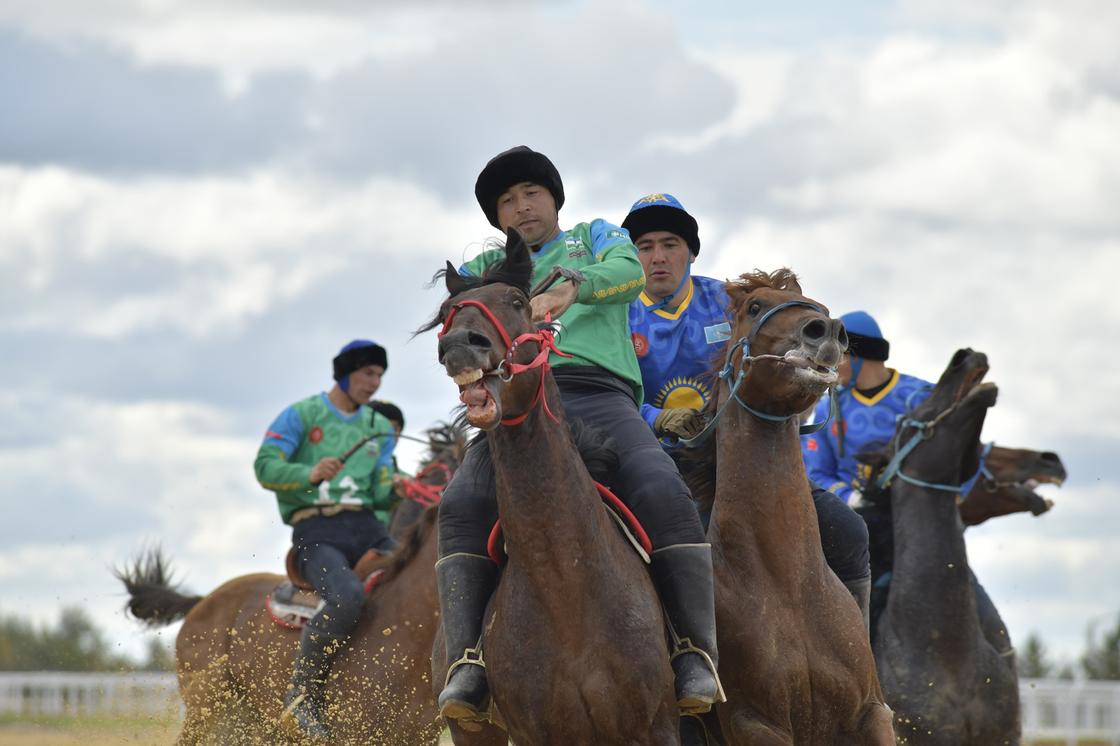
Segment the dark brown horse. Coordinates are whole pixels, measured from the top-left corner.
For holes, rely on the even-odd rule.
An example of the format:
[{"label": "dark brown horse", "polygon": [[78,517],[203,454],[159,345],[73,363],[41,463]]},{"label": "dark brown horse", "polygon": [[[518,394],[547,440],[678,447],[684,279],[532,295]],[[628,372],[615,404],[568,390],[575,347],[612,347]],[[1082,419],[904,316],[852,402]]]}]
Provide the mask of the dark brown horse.
[{"label": "dark brown horse", "polygon": [[[299,642],[299,631],[278,627],[264,607],[264,599],[285,577],[265,572],[232,579],[204,597],[182,595],[170,583],[163,559],[156,553],[137,561],[131,569],[117,573],[131,595],[129,610],[137,618],[155,627],[186,618],[177,638],[176,653],[180,690],[185,706],[185,720],[177,744],[285,743],[291,738],[278,727],[282,699]],[[405,535],[400,550],[378,564],[387,573],[371,594],[347,647],[334,662],[326,691],[324,717],[336,744],[436,744],[442,727],[431,691],[429,658],[439,618],[434,565],[436,558],[435,509],[427,511]],[[432,458],[456,467],[462,443],[433,452]]]},{"label": "dark brown horse", "polygon": [[[960,501],[958,508],[964,526],[976,526],[992,518],[1028,511],[1036,517],[1053,508],[1053,501],[1037,494],[1034,489],[1041,484],[1061,485],[1068,475],[1057,453],[993,446],[986,455],[985,466],[974,486]],[[986,447],[980,445],[982,456]]]},{"label": "dark brown horse", "polygon": [[[482,647],[493,701],[514,742],[521,744],[669,744],[678,742],[678,715],[661,608],[645,565],[622,538],[601,505],[600,498],[564,420],[558,389],[545,364],[550,336],[533,326],[527,293],[532,267],[527,247],[512,231],[506,246],[506,259],[485,284],[469,283],[449,266],[444,278],[450,295],[433,324],[445,322],[440,341],[440,360],[461,388],[470,423],[487,431],[507,561],[486,618]],[[443,682],[448,664],[442,649],[433,656],[433,679]],[[456,743],[475,743],[456,723],[451,729]]]},{"label": "dark brown horse", "polygon": [[774,745],[894,744],[890,713],[884,704],[861,614],[850,594],[826,565],[800,447],[798,414],[809,408],[836,379],[835,368],[847,343],[840,322],[829,319],[826,309],[804,297],[793,273],[783,269],[770,274],[755,272],[727,285],[734,321],[726,363],[716,399],[716,492],[709,532],[715,562],[717,616],[723,680],[729,701],[717,707],[722,735],[729,744]]},{"label": "dark brown horse", "polygon": [[884,690],[895,712],[899,738],[910,744],[973,746],[1020,743],[1018,686],[1013,657],[1000,650],[980,626],[975,586],[969,567],[955,496],[963,483],[978,471],[980,454],[976,446],[988,408],[996,402],[997,390],[993,384],[981,382],[988,369],[986,355],[969,350],[957,351],[929,398],[899,423],[882,480],[889,480],[895,550],[894,572],[886,607],[877,624],[875,651]]}]

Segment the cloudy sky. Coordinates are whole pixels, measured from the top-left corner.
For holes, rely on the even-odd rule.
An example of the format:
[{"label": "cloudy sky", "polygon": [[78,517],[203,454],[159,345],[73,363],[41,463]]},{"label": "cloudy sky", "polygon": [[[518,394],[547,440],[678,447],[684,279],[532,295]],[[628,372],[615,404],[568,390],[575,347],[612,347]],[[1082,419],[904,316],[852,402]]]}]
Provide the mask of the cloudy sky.
[{"label": "cloudy sky", "polygon": [[1050,515],[1009,517],[968,532],[970,560],[1019,641],[1032,630],[1067,658],[1081,650],[1087,625],[1109,623],[1120,610],[1120,554],[1116,546],[1120,405],[1107,387],[1120,369],[1120,301],[1107,289],[1120,266],[1120,5],[1106,0],[866,0],[860,3],[713,3],[698,11],[666,0],[430,3],[264,0],[8,0],[0,8],[0,449],[0,611],[51,620],[63,604],[85,604],[125,651],[142,650],[144,636],[119,612],[124,598],[108,570],[148,543],[161,542],[193,591],[206,591],[236,574],[277,568],[288,541],[271,496],[254,482],[251,465],[263,429],[286,404],[330,385],[330,357],[351,337],[373,337],[389,347],[391,364],[380,395],[403,406],[412,432],[446,417],[457,395],[436,364],[433,337],[408,338],[441,299],[426,283],[445,258],[461,261],[493,234],[473,199],[472,183],[488,156],[518,143],[549,153],[566,180],[565,226],[599,216],[619,223],[633,200],[654,190],[675,193],[700,221],[703,245],[696,271],[720,277],[788,264],[801,274],[806,291],[839,313],[861,307],[877,316],[892,344],[892,362],[909,373],[935,379],[957,346],[985,350],[1002,393],[984,434],[1002,444],[1059,451],[1072,475]]}]

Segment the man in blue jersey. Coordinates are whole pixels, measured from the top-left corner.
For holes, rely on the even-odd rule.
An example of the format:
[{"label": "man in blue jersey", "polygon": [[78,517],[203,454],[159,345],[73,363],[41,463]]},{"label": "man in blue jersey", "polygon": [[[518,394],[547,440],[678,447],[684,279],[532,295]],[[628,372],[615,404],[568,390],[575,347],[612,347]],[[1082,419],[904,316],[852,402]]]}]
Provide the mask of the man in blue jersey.
[{"label": "man in blue jersey", "polygon": [[[730,338],[729,299],[720,280],[690,274],[700,248],[697,223],[676,198],[668,194],[651,194],[637,200],[621,225],[629,231],[646,274],[646,289],[630,307],[630,326],[644,386],[643,416],[671,453],[677,439],[696,436],[705,425],[700,413],[713,394],[707,376]],[[826,561],[856,599],[866,620],[870,590],[870,572],[867,529],[862,520],[837,497],[813,483],[812,489]]]},{"label": "man in blue jersey", "polygon": [[[849,349],[839,368],[840,387],[837,393],[838,414],[829,425],[803,441],[803,455],[810,478],[824,486],[854,507],[859,506],[870,468],[856,459],[860,453],[887,445],[894,433],[898,416],[912,410],[928,397],[933,385],[921,379],[901,373],[885,365],[890,347],[874,318],[864,311],[854,311],[841,316],[849,339]],[[828,416],[829,401],[823,399],[815,408],[814,419],[820,421]]]}]

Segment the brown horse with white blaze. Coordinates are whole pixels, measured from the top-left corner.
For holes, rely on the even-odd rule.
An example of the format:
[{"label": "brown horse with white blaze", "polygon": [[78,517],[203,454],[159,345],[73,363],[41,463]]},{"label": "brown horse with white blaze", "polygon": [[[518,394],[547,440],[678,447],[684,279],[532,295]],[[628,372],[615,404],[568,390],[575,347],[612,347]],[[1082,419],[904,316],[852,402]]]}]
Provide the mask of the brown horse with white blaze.
[{"label": "brown horse with white blaze", "polygon": [[798,418],[836,381],[836,367],[848,342],[841,323],[828,317],[827,309],[802,295],[795,275],[784,268],[771,274],[755,271],[727,284],[732,316],[732,338],[716,398],[716,492],[709,533],[715,563],[717,619],[721,653],[721,674],[729,701],[717,707],[720,728],[727,743],[757,746],[868,744],[894,744],[890,712],[883,700],[862,616],[853,598],[824,561],[817,521],[801,453]]},{"label": "brown horse with white blaze", "polygon": [[[600,496],[566,425],[558,389],[546,364],[552,332],[534,327],[528,294],[532,265],[526,245],[515,232],[509,233],[505,262],[483,282],[469,284],[449,265],[444,277],[450,296],[429,328],[443,322],[439,345],[440,361],[460,386],[469,422],[487,432],[507,561],[486,615],[481,647],[493,703],[514,742],[521,744],[677,744],[678,713],[660,603],[647,570],[602,508]],[[433,679],[443,682],[449,665],[440,648],[433,657]],[[462,730],[462,720],[451,725],[455,744],[474,743],[474,734]]]}]

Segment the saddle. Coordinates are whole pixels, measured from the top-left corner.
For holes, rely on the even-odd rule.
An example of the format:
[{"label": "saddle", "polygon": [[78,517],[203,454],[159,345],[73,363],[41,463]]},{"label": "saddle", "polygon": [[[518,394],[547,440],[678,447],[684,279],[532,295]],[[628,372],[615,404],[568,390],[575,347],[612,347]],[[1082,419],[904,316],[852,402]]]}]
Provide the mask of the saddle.
[{"label": "saddle", "polygon": [[[276,624],[286,629],[299,630],[326,604],[313,587],[300,573],[295,558],[295,548],[291,547],[286,555],[285,564],[288,580],[281,582],[266,596],[264,604],[267,612]],[[359,560],[352,570],[362,579],[365,592],[368,595],[384,576],[384,569],[373,569],[377,562],[385,556],[376,550],[370,548]]]}]

